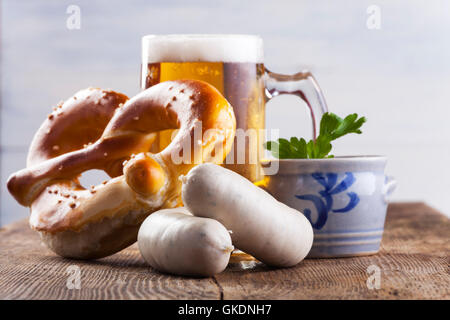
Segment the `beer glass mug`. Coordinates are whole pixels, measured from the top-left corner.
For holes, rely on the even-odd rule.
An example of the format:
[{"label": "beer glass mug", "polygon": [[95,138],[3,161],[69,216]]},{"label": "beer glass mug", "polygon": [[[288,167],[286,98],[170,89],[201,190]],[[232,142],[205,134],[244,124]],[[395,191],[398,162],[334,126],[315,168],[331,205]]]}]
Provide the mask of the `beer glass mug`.
[{"label": "beer glass mug", "polygon": [[[236,118],[236,136],[232,150],[225,161],[224,166],[242,175],[253,182],[260,180],[262,176],[260,160],[263,154],[263,141],[264,137],[261,133],[265,127],[265,103],[274,97],[281,94],[293,94],[298,96],[306,103],[310,110],[313,126],[313,138],[318,132],[316,122],[327,109],[323,95],[313,76],[308,72],[302,72],[292,75],[284,75],[271,72],[264,67],[263,60],[263,41],[259,36],[249,35],[147,35],[142,38],[142,55],[141,88],[144,89],[164,81],[182,79],[193,79],[205,81],[216,87],[224,96],[233,107]],[[156,152],[166,147],[170,142],[172,132],[167,130],[159,133],[152,151]]]}]

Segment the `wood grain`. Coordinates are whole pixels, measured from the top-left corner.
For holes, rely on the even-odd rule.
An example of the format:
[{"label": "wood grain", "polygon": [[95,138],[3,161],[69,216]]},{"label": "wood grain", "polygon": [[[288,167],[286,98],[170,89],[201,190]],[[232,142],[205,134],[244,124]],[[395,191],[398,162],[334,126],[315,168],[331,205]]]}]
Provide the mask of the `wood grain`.
[{"label": "wood grain", "polygon": [[[41,245],[37,234],[29,229],[26,221],[17,222],[0,230],[0,299],[7,299],[450,299],[450,279],[449,261],[450,243],[450,224],[449,219],[422,203],[401,203],[390,205],[381,250],[377,255],[353,258],[331,259],[307,259],[295,267],[286,269],[272,269],[258,262],[234,258],[224,272],[212,278],[201,279],[180,277],[161,274],[146,266],[139,253],[136,244],[110,257],[94,261],[71,260],[58,257]],[[381,273],[381,288],[377,290],[368,290],[366,283],[368,277],[367,268],[371,265],[379,266]],[[79,266],[81,273],[81,289],[69,289],[66,285],[70,274],[67,268],[73,265]]]}]

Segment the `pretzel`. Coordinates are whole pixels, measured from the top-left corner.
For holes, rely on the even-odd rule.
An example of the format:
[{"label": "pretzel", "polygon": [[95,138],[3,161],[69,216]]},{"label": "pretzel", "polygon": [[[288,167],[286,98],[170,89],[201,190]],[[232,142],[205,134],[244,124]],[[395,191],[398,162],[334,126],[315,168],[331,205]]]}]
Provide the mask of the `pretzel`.
[{"label": "pretzel", "polygon": [[[180,195],[181,183],[178,178],[200,162],[222,163],[233,143],[236,123],[232,108],[223,96],[213,87],[205,82],[192,80],[164,81],[144,91],[129,100],[123,94],[92,88],[80,91],[64,103],[59,105],[38,130],[30,146],[26,168],[11,175],[7,184],[9,191],[20,204],[31,207],[30,226],[39,232],[44,243],[57,254],[67,257],[86,259],[103,257],[114,253],[135,242],[140,224],[152,211],[181,205]],[[77,180],[81,174],[89,169],[99,169],[105,171],[112,179],[87,190]],[[167,129],[179,129],[177,134],[167,148],[155,154],[149,152],[158,131]],[[179,162],[173,159],[182,156],[185,161]],[[199,123],[201,130],[198,136]]]}]

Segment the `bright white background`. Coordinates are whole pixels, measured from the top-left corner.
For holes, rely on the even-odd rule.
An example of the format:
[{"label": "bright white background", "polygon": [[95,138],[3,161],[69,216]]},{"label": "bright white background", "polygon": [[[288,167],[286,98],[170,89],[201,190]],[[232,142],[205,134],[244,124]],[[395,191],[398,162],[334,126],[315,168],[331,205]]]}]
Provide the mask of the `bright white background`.
[{"label": "bright white background", "polygon": [[[449,215],[450,159],[450,2],[433,0],[427,1],[412,0],[392,1],[370,0],[338,1],[216,1],[171,1],[24,1],[9,0],[1,2],[1,191],[0,224],[5,224],[28,215],[28,210],[19,206],[6,191],[5,182],[9,174],[24,167],[27,148],[36,130],[54,105],[83,87],[94,86],[117,89],[131,96],[139,92],[140,37],[147,34],[188,33],[244,33],[261,35],[265,43],[265,61],[268,68],[276,72],[293,73],[306,68],[314,73],[324,91],[330,110],[341,115],[356,112],[369,118],[362,135],[345,137],[334,145],[335,155],[382,154],[389,156],[387,173],[396,177],[400,183],[393,199],[397,201],[424,201]],[[310,127],[307,109],[296,97],[282,96],[267,104],[267,128],[280,128],[282,136],[310,136]],[[67,7],[72,4],[81,7],[81,30],[66,29]],[[369,5],[377,5],[381,10],[381,29],[369,30],[366,25]]]}]

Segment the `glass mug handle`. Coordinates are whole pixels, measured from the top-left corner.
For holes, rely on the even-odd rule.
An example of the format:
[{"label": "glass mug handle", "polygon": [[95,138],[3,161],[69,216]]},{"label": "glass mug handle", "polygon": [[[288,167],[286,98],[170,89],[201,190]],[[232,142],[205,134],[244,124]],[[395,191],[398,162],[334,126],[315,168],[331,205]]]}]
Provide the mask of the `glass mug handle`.
[{"label": "glass mug handle", "polygon": [[300,72],[292,75],[286,75],[274,73],[265,68],[265,88],[266,102],[272,99],[272,98],[281,94],[292,94],[301,98],[307,105],[310,111],[312,122],[313,139],[315,140],[319,132],[319,123],[315,120],[320,120],[323,114],[328,111],[324,96],[317,82],[313,76],[309,71]]}]

